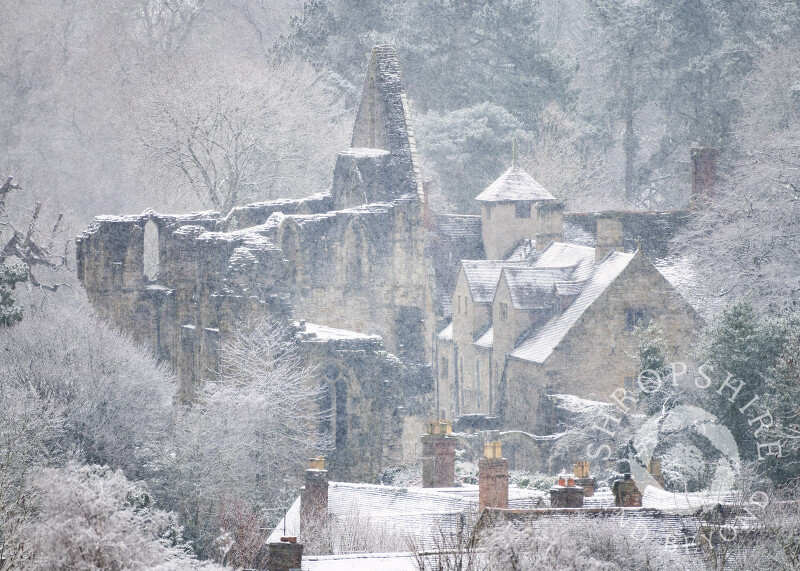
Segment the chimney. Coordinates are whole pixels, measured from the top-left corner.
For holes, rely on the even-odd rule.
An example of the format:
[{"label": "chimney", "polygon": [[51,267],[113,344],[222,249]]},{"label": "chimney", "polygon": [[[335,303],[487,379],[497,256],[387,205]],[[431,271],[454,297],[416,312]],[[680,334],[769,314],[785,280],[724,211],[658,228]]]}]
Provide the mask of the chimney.
[{"label": "chimney", "polygon": [[428,433],[422,437],[423,449],[423,472],[422,476],[424,488],[432,488],[453,487],[455,478],[455,438],[451,436],[452,430],[452,425],[450,421],[430,421],[428,425]]},{"label": "chimney", "polygon": [[305,472],[305,484],[301,491],[300,520],[301,535],[306,539],[312,535],[324,530],[328,520],[328,473],[325,469],[325,458],[321,456],[310,460],[309,468]]},{"label": "chimney", "polygon": [[479,514],[486,507],[508,509],[508,493],[509,471],[508,460],[502,458],[501,443],[497,441],[484,443],[484,456],[479,462]]},{"label": "chimney", "polygon": [[714,194],[714,189],[716,181],[716,165],[719,152],[718,149],[711,147],[695,147],[690,149],[691,173],[691,200],[693,205],[711,198]]},{"label": "chimney", "polygon": [[665,484],[665,481],[661,469],[661,464],[659,459],[651,458],[648,462],[647,470],[650,475],[654,478],[659,485],[663,488]]},{"label": "chimney", "polygon": [[281,537],[281,542],[274,542],[269,544],[268,567],[269,571],[288,571],[301,568],[302,561],[303,545],[298,543],[296,537]]},{"label": "chimney", "polygon": [[623,251],[623,229],[619,214],[611,212],[603,212],[597,218],[597,231],[595,253],[597,262],[602,260],[612,251]]},{"label": "chimney", "polygon": [[574,469],[573,471],[575,479],[574,478],[575,485],[583,488],[584,497],[593,497],[596,484],[595,479],[590,476],[589,467],[589,461],[579,461],[574,464]]},{"label": "chimney", "polygon": [[552,508],[579,508],[583,507],[584,491],[582,487],[575,485],[575,480],[571,477],[559,476],[558,484],[550,488],[550,502]]},{"label": "chimney", "polygon": [[618,479],[613,482],[612,490],[615,495],[615,507],[642,507],[642,495],[637,486],[635,480],[632,479],[630,473],[625,473],[622,479]]}]

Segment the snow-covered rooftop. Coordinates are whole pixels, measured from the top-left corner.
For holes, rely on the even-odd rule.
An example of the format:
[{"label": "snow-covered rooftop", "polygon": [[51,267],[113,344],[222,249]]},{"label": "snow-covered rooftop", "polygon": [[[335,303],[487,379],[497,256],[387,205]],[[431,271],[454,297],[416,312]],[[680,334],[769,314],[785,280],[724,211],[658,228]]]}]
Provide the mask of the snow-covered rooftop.
[{"label": "snow-covered rooftop", "polygon": [[487,188],[474,199],[481,202],[539,201],[556,201],[554,197],[531,176],[521,168],[517,166],[512,166]]},{"label": "snow-covered rooftop", "polygon": [[583,314],[628,265],[635,255],[621,252],[612,252],[599,264],[576,299],[561,313],[553,317],[511,353],[510,358],[539,363],[543,363],[558,345],[567,333],[577,322]]}]

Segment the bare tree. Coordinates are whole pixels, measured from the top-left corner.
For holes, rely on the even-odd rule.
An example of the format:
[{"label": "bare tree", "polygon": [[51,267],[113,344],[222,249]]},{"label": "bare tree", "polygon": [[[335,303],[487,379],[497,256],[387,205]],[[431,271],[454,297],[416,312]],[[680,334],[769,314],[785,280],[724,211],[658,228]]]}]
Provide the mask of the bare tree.
[{"label": "bare tree", "polygon": [[208,56],[167,66],[150,84],[141,102],[138,129],[149,160],[156,166],[156,183],[165,193],[191,193],[204,205],[226,213],[235,206],[248,201],[306,193],[328,185],[328,174],[337,150],[346,145],[342,123],[343,109],[310,66],[299,62],[255,63]]},{"label": "bare tree", "polygon": [[24,280],[17,278],[17,282],[26,280],[34,287],[53,291],[68,284],[64,282],[56,283],[44,283],[38,277],[39,270],[52,271],[67,267],[69,240],[64,236],[67,230],[65,226],[63,212],[59,212],[46,228],[42,229],[42,202],[37,199],[31,211],[20,204],[6,203],[7,196],[12,196],[11,191],[20,190],[21,186],[13,182],[13,176],[8,176],[5,183],[0,189],[0,265],[16,262],[25,268]]},{"label": "bare tree", "polygon": [[700,276],[713,294],[729,299],[749,294],[758,309],[779,312],[800,300],[800,284],[797,280],[800,259],[798,213],[800,202],[800,64],[797,45],[788,45],[764,54],[751,74],[742,95],[743,117],[736,133],[738,152],[734,174],[719,181],[717,196],[697,212],[696,219],[687,229],[681,241],[704,270]]}]

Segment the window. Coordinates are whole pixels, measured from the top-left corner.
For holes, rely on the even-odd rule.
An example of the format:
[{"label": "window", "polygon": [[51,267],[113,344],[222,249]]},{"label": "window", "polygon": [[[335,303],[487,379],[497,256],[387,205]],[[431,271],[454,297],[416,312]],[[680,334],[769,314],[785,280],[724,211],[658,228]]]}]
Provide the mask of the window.
[{"label": "window", "polygon": [[465,316],[468,315],[468,299],[465,295],[464,304],[464,312]]},{"label": "window", "polygon": [[531,218],[531,202],[515,202],[515,218]]},{"label": "window", "polygon": [[644,308],[626,308],[626,319],[625,330],[633,330],[637,325],[646,326],[649,324],[650,319],[647,310]]},{"label": "window", "polygon": [[507,304],[505,303],[500,303],[499,306],[499,311],[500,319],[504,322],[507,318]]},{"label": "window", "polygon": [[448,361],[446,357],[442,357],[441,362],[441,367],[440,376],[445,377],[447,377],[449,373],[449,366]]},{"label": "window", "polygon": [[148,281],[156,281],[159,271],[160,258],[159,245],[159,233],[158,228],[152,220],[148,220],[145,225],[144,234],[144,246],[143,250],[144,272],[145,279]]}]

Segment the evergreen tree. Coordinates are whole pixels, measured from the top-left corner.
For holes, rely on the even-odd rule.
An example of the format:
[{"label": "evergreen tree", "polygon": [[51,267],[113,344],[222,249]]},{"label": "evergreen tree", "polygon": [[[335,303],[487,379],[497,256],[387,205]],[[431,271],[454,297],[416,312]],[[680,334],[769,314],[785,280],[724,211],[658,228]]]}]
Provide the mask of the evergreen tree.
[{"label": "evergreen tree", "polygon": [[21,265],[0,265],[0,327],[5,327],[13,325],[20,322],[23,317],[24,310],[22,306],[18,305],[14,296],[14,289],[17,283],[25,282],[28,278],[28,272],[26,267]]},{"label": "evergreen tree", "polygon": [[[764,411],[764,402],[770,391],[769,372],[778,362],[785,339],[776,322],[761,319],[749,301],[741,300],[726,307],[718,320],[708,333],[704,352],[704,361],[713,367],[713,371],[707,370],[712,381],[702,394],[704,408],[715,415],[732,433],[738,444],[740,453],[744,459],[755,459],[758,455],[757,444],[761,441],[754,433],[760,425],[750,425],[748,421]],[[743,413],[740,409],[757,396],[757,402]],[[735,394],[735,389],[741,384],[742,388]]]}]

